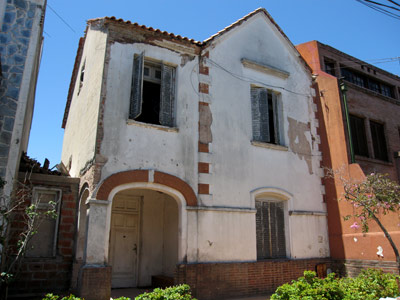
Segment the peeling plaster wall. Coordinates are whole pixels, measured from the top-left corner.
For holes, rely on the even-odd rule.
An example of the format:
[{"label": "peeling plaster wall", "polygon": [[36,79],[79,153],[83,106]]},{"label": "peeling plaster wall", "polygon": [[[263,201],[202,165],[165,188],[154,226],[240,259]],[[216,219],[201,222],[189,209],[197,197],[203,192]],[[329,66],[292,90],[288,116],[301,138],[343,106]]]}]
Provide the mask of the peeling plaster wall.
[{"label": "peeling plaster wall", "polygon": [[[192,59],[197,50],[192,53],[177,43],[155,39],[146,39],[134,30],[125,32],[126,28],[119,28],[108,40],[103,86],[97,86],[101,78],[91,79],[89,87],[103,88],[104,113],[100,122],[95,118],[94,107],[89,110],[88,117],[94,117],[90,124],[101,124],[103,135],[100,151],[105,163],[101,171],[101,180],[121,171],[140,169],[152,169],[173,175],[187,182],[196,193],[199,189],[200,177],[210,194],[198,193],[198,207],[187,207],[183,213],[187,218],[187,234],[180,242],[184,243],[183,262],[256,261],[255,203],[251,192],[260,188],[271,187],[290,195],[286,205],[288,245],[288,256],[294,258],[329,257],[325,204],[322,198],[320,159],[311,88],[311,77],[293,49],[264,15],[259,14],[214,41],[203,52],[209,51],[209,59],[205,59],[205,65],[210,68],[209,76],[198,73],[199,58]],[[176,129],[135,122],[129,118],[133,57],[145,51],[145,58],[176,66]],[[252,128],[250,94],[250,86],[265,82],[270,86],[279,86],[284,88],[274,90],[279,94],[279,120],[281,147],[269,148],[252,145]],[[67,165],[70,154],[75,153],[81,158],[76,162],[73,154],[72,168],[76,174],[94,154],[94,141],[88,141],[86,145],[64,146],[63,161]],[[288,79],[247,68],[240,62],[242,58],[269,65],[290,73]],[[86,118],[82,102],[75,96],[69,115],[68,123],[77,123],[75,130],[79,129],[79,119]],[[93,44],[89,40],[104,42],[106,38],[99,32],[89,30],[86,44]],[[160,236],[155,230],[150,230],[155,223],[142,225],[148,235]],[[289,211],[301,211],[322,213],[322,215],[289,215]],[[198,161],[208,165],[209,173],[198,173]],[[209,152],[199,153],[199,142],[209,144]],[[93,234],[108,235],[92,225]],[[229,72],[252,79],[250,81],[240,80]],[[89,139],[95,138],[93,129],[87,126]],[[99,66],[104,63],[99,53],[95,61]],[[98,105],[100,96],[99,91],[92,100]],[[89,50],[95,53],[104,50],[105,46]],[[312,234],[304,235],[297,228],[306,231],[309,227]],[[150,256],[144,256],[140,259],[148,260]],[[163,252],[166,261],[169,253]],[[166,271],[172,266],[164,265]],[[72,139],[72,132],[66,139]],[[84,51],[82,62],[86,59]],[[224,71],[218,65],[230,71]],[[72,114],[75,121],[70,121]]]},{"label": "peeling plaster wall", "polygon": [[[104,61],[105,57],[107,34],[98,30],[89,29],[87,34],[81,61],[78,71],[78,75],[75,84],[74,92],[65,129],[61,161],[68,167],[70,160],[71,164],[70,176],[76,177],[80,175],[80,171],[94,158],[99,116],[99,109],[102,89]],[[80,92],[79,89],[82,65],[85,64],[84,80]]]},{"label": "peeling plaster wall", "polygon": [[[318,150],[318,140],[314,115],[314,107],[312,103],[311,79],[300,59],[295,58],[297,54],[264,16],[258,15],[240,27],[235,28],[211,44],[209,48],[210,84],[211,111],[213,118],[211,128],[213,136],[210,159],[212,166],[210,177],[210,197],[201,204],[209,206],[238,207],[254,208],[254,201],[249,192],[262,187],[272,187],[284,190],[293,195],[287,206],[289,210],[295,210],[326,212],[326,208],[322,198],[321,181],[322,171],[319,166],[321,154]],[[250,85],[261,86],[260,82],[267,83],[268,87],[279,93],[280,106],[278,110],[281,144],[287,148],[281,147],[280,150],[252,145],[252,127],[250,93]],[[328,257],[329,251],[326,216],[307,215],[303,216],[293,215],[289,217],[290,257]],[[234,235],[255,241],[255,214],[248,214],[241,217],[249,221],[241,220],[242,226],[234,233],[227,230],[225,239],[229,240]],[[243,58],[288,72],[290,76],[286,79],[244,67],[241,62]],[[199,222],[199,250],[207,237],[215,235],[215,227],[206,226]],[[242,258],[255,259],[255,246],[241,252]],[[300,234],[297,228],[314,231],[315,236],[322,236],[322,244],[312,235]],[[214,260],[216,253],[205,252],[201,260]],[[231,220],[220,219],[220,226],[227,226]],[[299,94],[287,92],[294,91]]]},{"label": "peeling plaster wall", "polygon": [[[104,121],[104,137],[101,149],[101,154],[109,159],[102,170],[102,179],[106,178],[116,172],[134,169],[153,169],[177,176],[189,184],[193,189],[197,191],[197,152],[198,130],[198,111],[197,96],[193,86],[199,86],[196,82],[196,60],[187,61],[181,67],[182,57],[179,53],[163,48],[140,43],[132,44],[123,44],[116,42],[111,45],[110,58],[107,81],[107,98],[105,102]],[[162,61],[176,66],[176,129],[169,130],[165,128],[158,128],[150,124],[142,125],[128,123],[132,74],[133,56],[145,51],[145,58],[150,58],[157,61]]]}]

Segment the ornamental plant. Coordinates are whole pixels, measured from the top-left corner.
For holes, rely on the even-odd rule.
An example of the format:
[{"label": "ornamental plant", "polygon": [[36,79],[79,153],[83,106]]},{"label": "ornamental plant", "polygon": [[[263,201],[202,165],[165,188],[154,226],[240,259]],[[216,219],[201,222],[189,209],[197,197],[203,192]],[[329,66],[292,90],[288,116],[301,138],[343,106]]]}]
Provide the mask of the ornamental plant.
[{"label": "ornamental plant", "polygon": [[369,221],[374,220],[380,228],[389,242],[395,254],[398,267],[400,274],[400,255],[397,247],[388,231],[379,219],[381,215],[385,215],[391,212],[394,213],[399,213],[400,209],[400,185],[394,181],[390,180],[387,174],[371,173],[363,181],[355,183],[348,181],[343,181],[344,185],[344,197],[348,202],[352,204],[355,209],[353,215],[348,215],[343,218],[347,220],[354,216],[357,220],[349,227],[354,228],[359,228],[361,223],[362,232],[365,233],[369,231]]},{"label": "ornamental plant", "polygon": [[1,269],[0,274],[0,299],[8,299],[8,287],[16,278],[19,274],[26,251],[31,247],[29,243],[31,239],[40,229],[40,225],[45,218],[57,218],[56,207],[57,203],[50,201],[46,204],[50,205],[45,209],[40,208],[40,197],[33,197],[33,188],[29,183],[29,177],[23,182],[18,182],[17,192],[10,197],[4,196],[1,191],[6,182],[0,177],[0,265]]},{"label": "ornamental plant", "polygon": [[136,297],[135,300],[197,300],[191,296],[190,286],[186,284],[176,286],[170,287],[163,289],[157,288],[153,290],[153,292],[148,293],[144,293]]},{"label": "ornamental plant", "polygon": [[329,274],[326,278],[323,279],[316,277],[316,273],[312,271],[305,271],[304,276],[299,278],[290,284],[285,284],[279,287],[271,297],[270,300],[375,300],[386,297],[395,297],[399,295],[399,288],[398,284],[399,276],[392,274],[383,272],[382,270],[369,269],[367,270],[362,270],[361,274],[355,278],[337,278],[334,273]]}]

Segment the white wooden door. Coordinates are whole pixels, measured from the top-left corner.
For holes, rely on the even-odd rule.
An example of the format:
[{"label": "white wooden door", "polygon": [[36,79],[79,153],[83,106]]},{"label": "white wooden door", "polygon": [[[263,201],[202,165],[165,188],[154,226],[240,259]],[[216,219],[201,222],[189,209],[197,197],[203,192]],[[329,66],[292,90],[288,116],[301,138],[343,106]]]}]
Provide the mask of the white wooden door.
[{"label": "white wooden door", "polygon": [[135,287],[137,284],[137,268],[139,243],[139,219],[140,197],[127,196],[123,195],[117,195],[113,201],[113,205],[111,223],[110,252],[110,263],[112,267],[112,288]]}]

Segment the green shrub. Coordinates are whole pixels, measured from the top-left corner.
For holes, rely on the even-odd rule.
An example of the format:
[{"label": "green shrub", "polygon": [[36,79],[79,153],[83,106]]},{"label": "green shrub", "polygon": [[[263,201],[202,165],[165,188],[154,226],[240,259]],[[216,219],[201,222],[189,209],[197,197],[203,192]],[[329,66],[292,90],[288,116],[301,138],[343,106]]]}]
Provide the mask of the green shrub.
[{"label": "green shrub", "polygon": [[194,298],[192,298],[189,285],[184,284],[167,288],[163,289],[157,288],[153,290],[153,292],[148,293],[144,293],[136,297],[135,300],[197,300]]},{"label": "green shrub", "polygon": [[[41,299],[44,300],[58,300],[60,296],[56,295],[53,295],[51,292],[50,294],[46,294],[45,298]],[[85,300],[83,299],[82,299],[71,294],[68,296],[66,296],[60,299],[61,300]]]},{"label": "green shrub", "polygon": [[399,288],[396,280],[400,277],[393,274],[385,273],[380,270],[368,269],[370,270],[363,270],[360,275],[355,278],[336,278],[334,273],[329,274],[326,278],[322,279],[316,277],[316,273],[312,271],[305,271],[304,276],[295,281],[290,284],[285,284],[279,287],[271,297],[271,300],[298,300],[296,299],[306,300],[374,300],[385,297],[394,297],[399,295]]},{"label": "green shrub", "polygon": [[335,278],[335,274],[333,273],[329,274],[327,278],[323,279],[316,277],[316,273],[312,271],[304,271],[304,277],[300,277],[297,281],[292,281],[292,284],[285,284],[277,288],[276,292],[271,296],[271,300],[292,300],[296,299],[313,300],[339,300],[343,299],[344,294],[339,285],[339,282]]},{"label": "green shrub", "polygon": [[360,275],[355,278],[344,278],[341,280],[341,284],[346,296],[344,299],[347,300],[373,300],[381,298],[399,296],[399,288],[396,279],[400,277],[389,273],[385,273],[381,270],[369,269],[367,270],[363,270]]}]

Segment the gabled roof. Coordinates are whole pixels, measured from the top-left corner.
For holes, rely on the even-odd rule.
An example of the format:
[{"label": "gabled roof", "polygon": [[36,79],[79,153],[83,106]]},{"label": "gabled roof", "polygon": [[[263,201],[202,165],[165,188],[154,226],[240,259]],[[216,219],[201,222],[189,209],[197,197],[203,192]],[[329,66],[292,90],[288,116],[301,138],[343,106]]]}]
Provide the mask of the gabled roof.
[{"label": "gabled roof", "polygon": [[[118,19],[114,16],[110,17],[97,18],[88,20],[87,23],[90,24],[103,21],[128,26],[135,29],[145,30],[162,36],[169,39],[181,42],[192,44],[201,48],[206,47],[211,43],[233,29],[239,26],[257,14],[264,14],[276,28],[280,34],[284,37],[292,48],[298,55],[298,57],[305,67],[311,74],[312,70],[289,39],[267,11],[263,8],[258,8],[245,16],[206,39],[202,42],[192,39],[157,29],[136,23],[131,23],[131,21],[125,21],[122,19]],[[85,38],[81,38],[78,49],[70,85],[62,126],[62,128],[65,128],[73,93],[82,54],[84,41]]]},{"label": "gabled roof", "polygon": [[187,37],[183,37],[179,35],[175,35],[174,33],[170,33],[166,31],[162,31],[159,29],[155,29],[152,27],[148,27],[144,25],[141,25],[137,23],[131,23],[131,21],[124,21],[122,18],[118,19],[114,16],[110,17],[107,17],[91,19],[87,21],[88,25],[98,21],[102,21],[102,20],[126,25],[136,29],[142,29],[147,30],[151,32],[159,33],[163,35],[172,39],[183,41],[187,41],[193,44],[197,45],[201,45],[203,43],[202,42],[194,40],[195,39],[190,39]]}]

